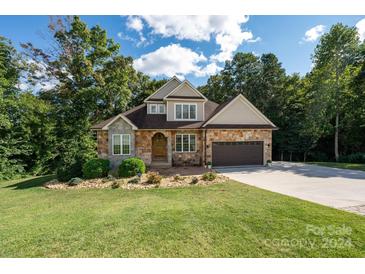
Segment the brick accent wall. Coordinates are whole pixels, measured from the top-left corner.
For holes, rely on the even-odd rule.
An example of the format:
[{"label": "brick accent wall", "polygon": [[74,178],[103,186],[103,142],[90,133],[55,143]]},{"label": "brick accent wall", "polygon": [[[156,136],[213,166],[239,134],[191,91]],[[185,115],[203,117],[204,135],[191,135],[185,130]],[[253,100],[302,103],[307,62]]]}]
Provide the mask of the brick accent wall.
[{"label": "brick accent wall", "polygon": [[98,130],[97,133],[97,151],[100,158],[108,158],[108,131],[106,130]]},{"label": "brick accent wall", "polygon": [[207,140],[206,153],[206,162],[212,161],[212,142],[225,141],[229,142],[244,141],[264,141],[264,165],[267,160],[271,160],[272,154],[271,156],[272,148],[272,131],[268,130],[258,129],[259,130],[251,129],[253,130],[235,129],[230,130],[228,129],[215,129],[206,131],[207,137],[206,135]]}]

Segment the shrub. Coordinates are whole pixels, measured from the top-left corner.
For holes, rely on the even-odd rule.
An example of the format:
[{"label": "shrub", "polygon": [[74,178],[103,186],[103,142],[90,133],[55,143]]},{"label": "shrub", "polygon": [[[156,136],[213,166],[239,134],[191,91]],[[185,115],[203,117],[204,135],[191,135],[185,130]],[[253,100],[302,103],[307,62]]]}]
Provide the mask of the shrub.
[{"label": "shrub", "polygon": [[182,175],[181,177],[180,174],[176,174],[174,177],[174,181],[179,182],[177,181],[182,181],[183,179]]},{"label": "shrub", "polygon": [[98,159],[92,159],[86,162],[82,167],[83,177],[87,179],[98,178],[106,177],[110,168],[110,161],[105,159],[100,159],[96,158]]},{"label": "shrub", "polygon": [[147,176],[147,180],[146,183],[149,184],[154,184],[159,185],[161,183],[162,177],[163,176],[161,176],[156,172],[149,172]]},{"label": "shrub", "polygon": [[135,177],[131,178],[129,181],[128,179],[128,184],[136,184],[140,182],[140,178],[138,177]]},{"label": "shrub", "polygon": [[146,170],[146,167],[144,163],[141,159],[134,157],[133,158],[129,158],[122,161],[122,162],[119,166],[118,171],[118,175],[121,177],[130,177],[135,176],[139,173],[143,174]]},{"label": "shrub", "polygon": [[213,181],[215,178],[216,180],[217,174],[213,172],[207,172],[203,174],[202,177],[204,181]]},{"label": "shrub", "polygon": [[59,166],[57,169],[56,175],[58,180],[61,182],[67,182],[73,178],[78,177],[82,177],[82,168],[81,161],[77,160],[76,160],[71,163],[67,164],[64,163],[59,165]]},{"label": "shrub", "polygon": [[77,177],[73,178],[72,178],[68,181],[68,185],[71,186],[75,186],[79,184],[83,181],[81,178]]},{"label": "shrub", "polygon": [[113,181],[111,185],[111,188],[114,189],[121,187],[120,186],[119,182],[117,181]]},{"label": "shrub", "polygon": [[358,152],[356,153],[351,154],[347,155],[344,155],[339,157],[339,162],[348,163],[365,163],[365,153]]},{"label": "shrub", "polygon": [[200,181],[199,180],[198,178],[194,176],[194,178],[193,176],[190,183],[192,184],[196,184]]},{"label": "shrub", "polygon": [[108,175],[106,179],[110,181],[117,179],[112,175]]}]

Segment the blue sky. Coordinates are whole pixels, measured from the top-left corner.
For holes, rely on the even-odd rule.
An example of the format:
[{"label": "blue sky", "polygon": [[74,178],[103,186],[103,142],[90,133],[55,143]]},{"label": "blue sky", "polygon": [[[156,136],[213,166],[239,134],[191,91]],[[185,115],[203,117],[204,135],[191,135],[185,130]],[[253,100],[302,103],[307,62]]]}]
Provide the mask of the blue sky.
[{"label": "blue sky", "polygon": [[[134,57],[135,67],[155,78],[165,78],[175,74],[182,78],[186,78],[196,85],[203,85],[210,75],[217,72],[224,65],[223,61],[230,58],[236,51],[251,52],[258,54],[271,52],[276,54],[285,69],[289,73],[297,72],[303,75],[310,70],[311,64],[310,57],[320,36],[330,29],[331,25],[340,22],[350,26],[357,25],[360,37],[365,38],[365,15],[361,16],[225,16],[197,16],[193,17],[173,16],[82,16],[82,18],[90,27],[98,24],[108,31],[108,36],[121,44],[121,54]],[[20,49],[19,43],[28,41],[41,48],[47,48],[47,40],[43,37],[47,32],[48,16],[0,16],[0,35],[11,39],[16,47]]]}]

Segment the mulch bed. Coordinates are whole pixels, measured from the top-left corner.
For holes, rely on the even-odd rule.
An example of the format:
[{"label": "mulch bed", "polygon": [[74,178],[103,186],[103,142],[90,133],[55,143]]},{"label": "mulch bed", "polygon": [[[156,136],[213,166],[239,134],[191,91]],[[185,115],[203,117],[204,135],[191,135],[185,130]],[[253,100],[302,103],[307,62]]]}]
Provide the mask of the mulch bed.
[{"label": "mulch bed", "polygon": [[[194,185],[210,185],[224,182],[228,180],[228,178],[222,175],[217,174],[217,176],[214,180],[210,181],[206,181],[202,179],[202,176],[162,176],[161,184],[150,184],[146,183],[148,174],[143,174],[139,183],[128,183],[132,178],[115,178],[111,179],[103,178],[83,180],[83,181],[76,185],[72,186],[67,183],[61,182],[57,180],[53,180],[48,182],[44,184],[44,187],[48,189],[78,189],[113,188],[118,188],[130,190],[135,189],[165,188],[169,188],[188,187]],[[196,184],[192,184],[193,177],[199,178]]]}]

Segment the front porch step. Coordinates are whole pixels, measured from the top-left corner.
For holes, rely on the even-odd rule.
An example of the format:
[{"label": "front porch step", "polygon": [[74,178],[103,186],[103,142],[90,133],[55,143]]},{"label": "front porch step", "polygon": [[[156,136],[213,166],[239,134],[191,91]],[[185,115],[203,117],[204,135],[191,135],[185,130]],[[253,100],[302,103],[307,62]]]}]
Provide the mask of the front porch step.
[{"label": "front porch step", "polygon": [[155,168],[170,168],[171,166],[171,164],[167,162],[163,161],[153,161],[150,166],[150,167]]}]

